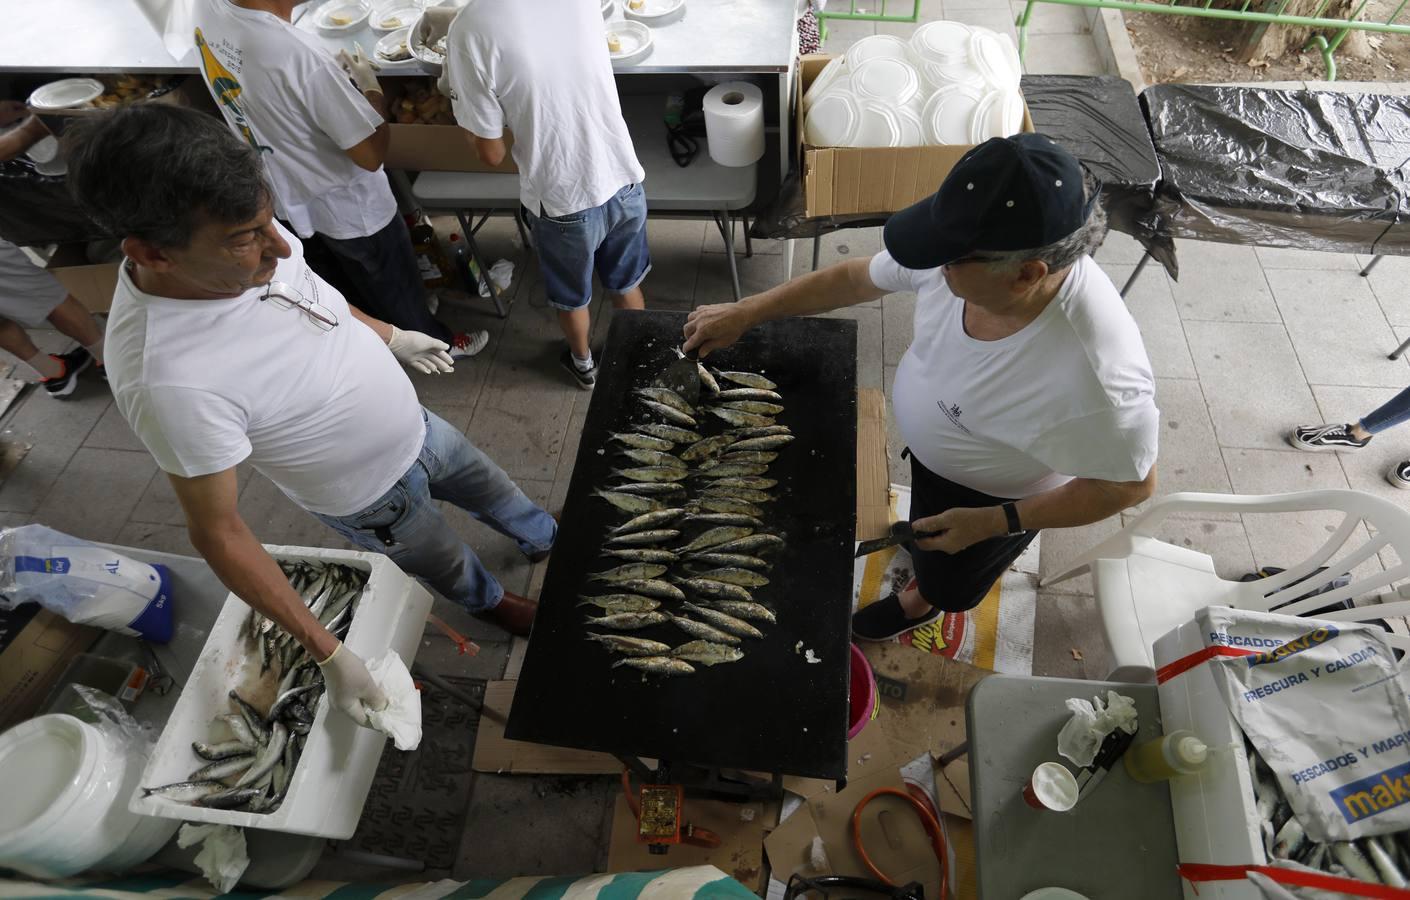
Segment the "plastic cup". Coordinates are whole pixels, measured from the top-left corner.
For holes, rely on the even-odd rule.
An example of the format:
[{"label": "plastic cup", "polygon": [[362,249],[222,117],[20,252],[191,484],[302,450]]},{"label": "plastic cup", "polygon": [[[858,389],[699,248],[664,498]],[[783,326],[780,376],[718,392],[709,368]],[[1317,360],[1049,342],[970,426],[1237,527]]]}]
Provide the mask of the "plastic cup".
[{"label": "plastic cup", "polygon": [[1044,762],[1036,768],[1024,786],[1022,794],[1026,803],[1034,809],[1061,812],[1070,811],[1077,802],[1078,788],[1075,777],[1065,766],[1056,762]]}]

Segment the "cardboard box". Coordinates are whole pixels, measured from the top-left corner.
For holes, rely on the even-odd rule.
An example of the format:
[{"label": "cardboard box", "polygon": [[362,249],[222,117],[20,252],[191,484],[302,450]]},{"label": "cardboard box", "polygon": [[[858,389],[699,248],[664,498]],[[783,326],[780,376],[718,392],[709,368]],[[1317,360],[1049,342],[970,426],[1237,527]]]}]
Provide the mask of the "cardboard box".
[{"label": "cardboard box", "polygon": [[13,610],[0,612],[0,732],[33,715],[73,658],[88,649],[102,633],[100,629],[74,624],[32,603]]},{"label": "cardboard box", "polygon": [[[974,145],[953,145],[895,148],[858,148],[814,147],[806,144],[802,98],[816,77],[833,57],[827,53],[800,57],[797,94],[795,98],[796,122],[805,195],[805,215],[809,217],[896,212],[934,193],[943,179],[958,161]],[[1025,103],[1022,131],[1032,133],[1035,129]]]},{"label": "cardboard box", "polygon": [[[504,160],[499,166],[488,166],[480,160],[474,145],[474,135],[455,124],[434,125],[400,124],[393,121],[389,124],[390,142],[384,164],[386,168],[416,171],[443,171],[497,173],[518,173],[511,154],[507,152]],[[427,80],[405,77],[381,78],[388,114],[392,114],[409,87],[426,85]],[[506,147],[512,151],[513,135],[505,131]]]},{"label": "cardboard box", "polygon": [[65,244],[59,246],[51,258],[46,270],[54,274],[67,290],[91,312],[107,312],[110,308],[114,292],[117,285],[120,262],[92,264],[87,261],[84,244]]},{"label": "cardboard box", "polygon": [[890,500],[889,459],[887,451],[888,434],[884,393],[878,389],[859,389],[857,393],[858,424],[857,439],[857,508],[856,537],[858,541],[875,539],[885,536],[890,522]]}]

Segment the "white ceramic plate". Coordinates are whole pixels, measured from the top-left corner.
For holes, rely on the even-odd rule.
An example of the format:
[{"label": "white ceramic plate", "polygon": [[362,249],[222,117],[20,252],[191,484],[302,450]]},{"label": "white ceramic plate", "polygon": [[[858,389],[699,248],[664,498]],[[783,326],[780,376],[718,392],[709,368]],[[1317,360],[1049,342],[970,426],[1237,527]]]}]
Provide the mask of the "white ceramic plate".
[{"label": "white ceramic plate", "polygon": [[928,144],[938,145],[962,145],[971,143],[971,125],[976,111],[985,96],[980,90],[968,85],[952,85],[936,91],[927,104],[921,117]]},{"label": "white ceramic plate", "polygon": [[[613,62],[625,65],[634,64],[647,56],[651,51],[653,43],[651,31],[647,26],[635,21],[625,21],[608,23],[607,30],[609,42],[609,55]],[[614,35],[617,40],[617,49],[612,49],[611,39]]]},{"label": "white ceramic plate", "polygon": [[384,34],[398,31],[409,27],[422,14],[422,8],[414,3],[394,2],[376,7],[370,13],[368,23],[373,30]]},{"label": "white ceramic plate", "polygon": [[368,19],[370,8],[369,4],[347,0],[331,0],[316,11],[314,21],[315,26],[321,30],[336,33],[347,32],[358,28]]},{"label": "white ceramic plate", "polygon": [[35,90],[28,99],[28,105],[37,110],[43,111],[69,109],[87,105],[104,93],[104,85],[98,80],[91,78],[67,78],[46,84]]},{"label": "white ceramic plate", "polygon": [[[380,65],[397,65],[415,62],[417,58],[410,52],[410,27],[393,31],[380,38],[375,46],[374,53],[374,59]],[[399,50],[404,55],[399,57],[389,55]]]},{"label": "white ceramic plate", "polygon": [[[659,27],[678,20],[683,17],[686,11],[685,0],[622,0],[621,6],[625,18],[641,22],[651,27]],[[633,8],[633,2],[640,2],[640,9]]]}]

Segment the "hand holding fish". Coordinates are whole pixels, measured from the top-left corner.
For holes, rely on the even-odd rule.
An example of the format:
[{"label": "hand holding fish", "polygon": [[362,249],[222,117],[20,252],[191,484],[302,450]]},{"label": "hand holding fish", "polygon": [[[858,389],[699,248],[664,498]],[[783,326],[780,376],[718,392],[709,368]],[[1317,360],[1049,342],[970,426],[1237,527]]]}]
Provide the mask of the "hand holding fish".
[{"label": "hand holding fish", "polygon": [[922,550],[957,553],[981,541],[1007,534],[1007,522],[1001,507],[992,506],[973,508],[955,507],[936,515],[916,520],[912,524],[917,533],[926,532],[931,536],[916,539],[916,546]]},{"label": "hand holding fish", "polygon": [[354,720],[359,726],[368,726],[368,712],[386,708],[389,700],[372,678],[363,661],[340,642],[330,656],[318,664],[324,675],[329,697],[334,706]]},{"label": "hand holding fish", "polygon": [[698,357],[703,359],[711,352],[731,345],[756,324],[747,306],[741,302],[701,306],[691,312],[683,329],[685,340],[681,350],[687,353],[698,348]]}]

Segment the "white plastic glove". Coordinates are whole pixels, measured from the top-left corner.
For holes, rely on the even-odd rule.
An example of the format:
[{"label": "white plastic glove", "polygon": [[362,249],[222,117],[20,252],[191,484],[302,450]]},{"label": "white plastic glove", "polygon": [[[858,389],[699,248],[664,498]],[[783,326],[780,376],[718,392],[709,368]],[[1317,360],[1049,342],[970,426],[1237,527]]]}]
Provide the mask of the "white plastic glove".
[{"label": "white plastic glove", "polygon": [[420,20],[418,35],[423,45],[430,46],[447,34],[452,23],[459,11],[456,7],[437,6],[425,9]]},{"label": "white plastic glove", "polygon": [[388,706],[389,700],[372,678],[362,660],[340,642],[331,655],[318,664],[324,675],[327,693],[333,705],[361,726],[368,727],[368,712],[382,710]]},{"label": "white plastic glove", "polygon": [[365,93],[374,91],[381,92],[382,89],[377,79],[376,74],[380,69],[374,62],[366,57],[360,45],[355,44],[355,52],[350,54],[346,49],[339,51],[336,58],[344,70],[351,78],[361,92]]},{"label": "white plastic glove", "polygon": [[417,331],[404,331],[393,325],[388,346],[395,357],[403,364],[423,374],[441,374],[453,371],[454,361],[448,352],[449,344]]}]

